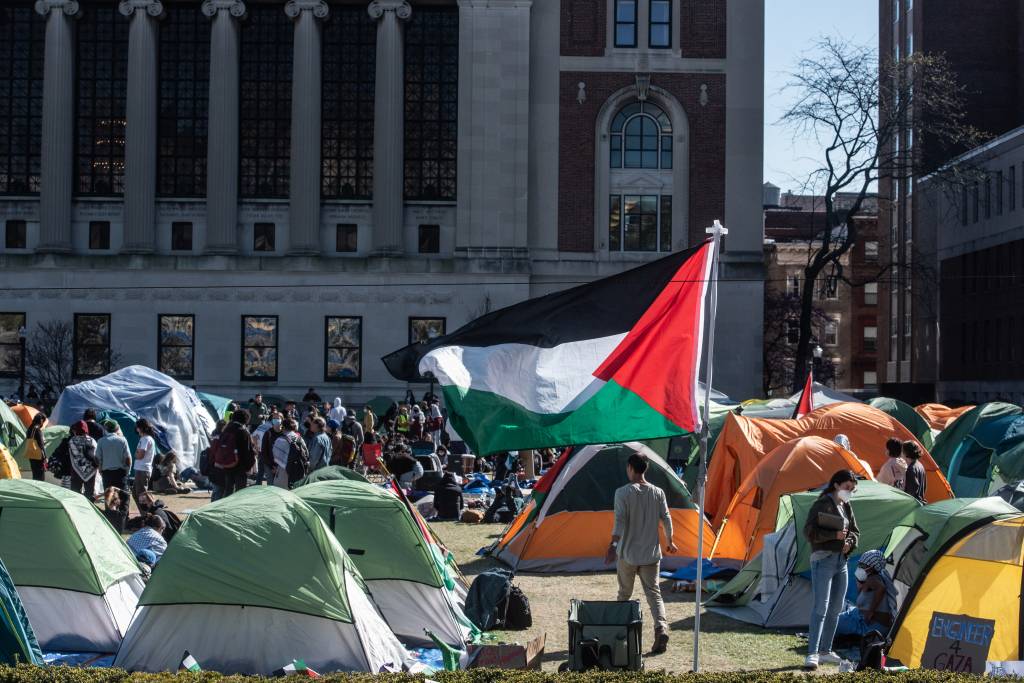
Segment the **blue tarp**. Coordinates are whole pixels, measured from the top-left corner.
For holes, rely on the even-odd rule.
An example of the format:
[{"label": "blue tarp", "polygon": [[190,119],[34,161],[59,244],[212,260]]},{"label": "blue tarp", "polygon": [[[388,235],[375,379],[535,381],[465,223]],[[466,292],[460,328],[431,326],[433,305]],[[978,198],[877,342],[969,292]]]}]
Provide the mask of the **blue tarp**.
[{"label": "blue tarp", "polygon": [[[673,572],[664,571],[660,573],[662,577],[675,580],[692,581],[696,581],[697,569],[697,562],[693,561],[691,564],[681,567]],[[735,575],[736,570],[716,565],[710,560],[705,559],[703,562],[703,578],[707,579],[724,574]]]}]

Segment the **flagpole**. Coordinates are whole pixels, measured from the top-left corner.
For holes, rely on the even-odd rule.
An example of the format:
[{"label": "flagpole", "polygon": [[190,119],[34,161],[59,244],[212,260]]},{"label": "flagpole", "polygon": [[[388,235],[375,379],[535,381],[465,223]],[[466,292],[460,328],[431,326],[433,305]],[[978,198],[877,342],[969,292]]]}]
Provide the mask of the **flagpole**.
[{"label": "flagpole", "polygon": [[709,287],[710,299],[707,313],[708,329],[708,341],[705,362],[705,391],[703,405],[703,420],[700,445],[700,458],[697,482],[698,518],[697,571],[696,575],[695,596],[694,641],[692,672],[700,672],[700,638],[702,603],[703,557],[703,526],[705,515],[705,493],[707,473],[707,457],[710,428],[710,397],[712,389],[712,378],[717,298],[718,268],[721,236],[729,233],[716,218],[712,227],[705,229],[713,237]]}]

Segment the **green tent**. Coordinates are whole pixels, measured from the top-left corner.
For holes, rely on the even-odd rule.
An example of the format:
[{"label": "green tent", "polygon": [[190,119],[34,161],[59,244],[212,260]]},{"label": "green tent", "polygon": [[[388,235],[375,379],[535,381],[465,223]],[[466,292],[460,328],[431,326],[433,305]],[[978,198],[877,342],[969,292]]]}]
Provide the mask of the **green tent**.
[{"label": "green tent", "polygon": [[[50,426],[43,429],[44,452],[47,458],[52,455],[68,435],[71,430],[65,426]],[[24,441],[12,454],[21,470],[29,470],[30,465],[26,456],[27,442]]]},{"label": "green tent", "polygon": [[369,405],[376,415],[378,420],[382,418],[396,401],[390,397],[382,396],[378,396],[371,399],[361,406],[358,411],[360,418],[366,405]]},{"label": "green tent", "polygon": [[915,509],[896,525],[885,549],[889,571],[897,588],[899,605],[902,604],[909,591],[931,559],[947,542],[966,527],[1018,515],[1019,511],[1011,504],[997,497],[949,499]]},{"label": "green tent", "polygon": [[14,413],[6,403],[0,400],[0,444],[7,446],[8,450],[12,451],[18,447],[24,439],[26,434],[25,428],[18,416]]},{"label": "green tent", "polygon": [[14,584],[2,561],[0,561],[0,665],[13,666],[19,664],[43,665],[42,653]]},{"label": "green tent", "polygon": [[295,494],[317,511],[349,554],[365,581],[384,617],[403,642],[430,643],[423,630],[427,628],[448,644],[461,647],[476,635],[475,629],[462,612],[464,602],[458,595],[461,579],[448,565],[448,555],[429,533],[425,524],[391,491],[372,484],[346,480],[320,482],[295,489]]},{"label": "green tent", "polygon": [[233,400],[222,396],[204,392],[197,392],[197,395],[207,410],[211,415],[215,422],[226,418],[228,407]]},{"label": "green tent", "polygon": [[353,562],[314,510],[291,492],[275,487],[250,487],[192,513],[177,532],[140,599],[140,609],[117,655],[115,666],[134,671],[176,671],[183,651],[189,651],[204,669],[235,673],[267,675],[297,658],[318,672],[353,670],[376,672],[385,664],[401,665],[406,653],[373,606]]},{"label": "green tent", "polygon": [[957,497],[979,497],[988,495],[1004,485],[1024,479],[1024,411],[1017,405],[994,402],[978,406],[960,416],[937,437],[930,452],[947,479]]},{"label": "green tent", "polygon": [[139,567],[132,552],[99,510],[82,495],[45,482],[26,480],[1,480],[0,485],[0,554],[17,587],[41,646],[48,650],[110,652],[115,651],[134,612],[142,586]]},{"label": "green tent", "polygon": [[926,449],[931,450],[933,443],[933,435],[929,424],[913,407],[897,399],[882,397],[877,397],[869,401],[869,405],[884,412],[894,418],[910,431],[921,443]]},{"label": "green tent", "polygon": [[[775,532],[764,537],[764,550],[742,569],[738,575],[710,599],[708,604],[718,613],[769,628],[785,628],[806,627],[812,600],[809,572],[811,548],[802,532],[811,507],[820,494],[820,490],[784,495],[780,500]],[[860,532],[859,546],[849,562],[854,565],[858,557],[867,550],[883,548],[892,531],[893,520],[900,519],[921,506],[918,501],[900,490],[872,481],[860,481],[851,502]]]},{"label": "green tent", "polygon": [[325,481],[350,480],[359,482],[370,483],[364,476],[349,468],[335,465],[321,468],[312,472],[304,478],[299,480],[293,485],[293,489],[309,484]]}]

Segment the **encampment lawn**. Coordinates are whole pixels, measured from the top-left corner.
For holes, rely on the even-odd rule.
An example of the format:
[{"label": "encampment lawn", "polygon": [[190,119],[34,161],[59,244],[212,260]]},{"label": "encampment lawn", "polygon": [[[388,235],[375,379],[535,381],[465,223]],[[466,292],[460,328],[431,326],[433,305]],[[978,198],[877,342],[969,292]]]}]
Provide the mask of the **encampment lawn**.
[{"label": "encampment lawn", "polygon": [[[616,596],[616,579],[612,572],[594,574],[520,574],[516,581],[529,598],[533,617],[533,627],[526,632],[498,632],[501,639],[508,642],[525,642],[544,631],[548,636],[543,668],[553,672],[567,657],[567,615],[570,598],[614,600]],[[803,640],[792,634],[768,631],[705,612],[702,618],[702,671],[747,670],[797,671],[804,661]],[[671,629],[671,641],[666,655],[645,658],[645,667],[650,670],[664,669],[670,672],[685,672],[691,669],[694,598],[693,593],[672,593],[668,581],[662,583]],[[501,525],[445,523],[431,525],[454,554],[468,580],[489,568],[502,565],[491,559],[477,556],[476,552],[496,539],[504,529]],[[160,498],[175,512],[194,510],[209,502],[208,492]],[[633,597],[640,597],[644,615],[644,651],[650,648],[653,629],[638,581]],[[836,667],[823,667],[824,673]]]}]

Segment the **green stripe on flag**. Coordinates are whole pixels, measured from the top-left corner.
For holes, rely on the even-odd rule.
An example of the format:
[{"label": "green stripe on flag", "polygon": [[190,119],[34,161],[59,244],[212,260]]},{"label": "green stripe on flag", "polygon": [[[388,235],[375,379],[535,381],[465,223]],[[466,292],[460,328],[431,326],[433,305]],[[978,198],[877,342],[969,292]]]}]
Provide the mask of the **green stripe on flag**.
[{"label": "green stripe on flag", "polygon": [[491,392],[447,386],[442,389],[453,427],[469,444],[475,453],[485,455],[506,450],[600,443],[611,443],[682,435],[689,433],[665,418],[635,393],[612,381],[605,384],[594,396],[574,411],[550,414],[535,413],[506,398]]}]

